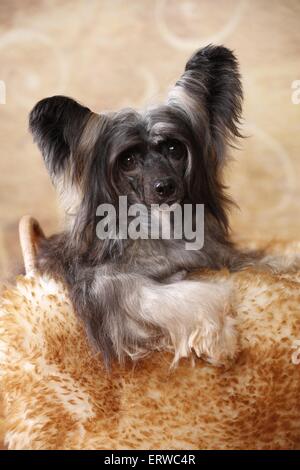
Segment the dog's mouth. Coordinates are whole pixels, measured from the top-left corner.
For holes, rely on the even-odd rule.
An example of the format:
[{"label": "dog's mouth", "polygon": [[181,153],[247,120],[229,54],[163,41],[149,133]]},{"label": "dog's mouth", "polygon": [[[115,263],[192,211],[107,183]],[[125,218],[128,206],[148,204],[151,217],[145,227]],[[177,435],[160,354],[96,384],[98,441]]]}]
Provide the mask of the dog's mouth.
[{"label": "dog's mouth", "polygon": [[163,206],[162,210],[167,209],[175,204],[180,204],[184,194],[184,189],[182,184],[177,178],[168,176],[164,176],[153,181],[145,186],[144,191],[144,195],[146,200],[149,205],[153,204]]},{"label": "dog's mouth", "polygon": [[150,203],[149,205],[157,205],[159,206],[159,210],[163,211],[164,210],[170,210],[173,206],[182,204],[183,197],[180,196],[182,195],[175,194],[171,196],[173,197],[167,198],[153,198]]},{"label": "dog's mouth", "polygon": [[184,188],[178,185],[173,191],[170,191],[170,194],[161,194],[155,191],[153,191],[151,187],[145,187],[144,192],[143,199],[145,204],[149,207],[153,206],[151,205],[159,206],[159,210],[169,210],[172,206],[181,204],[184,199],[185,195]]},{"label": "dog's mouth", "polygon": [[166,201],[162,202],[159,206],[159,210],[162,211],[171,211],[175,209],[181,204],[181,200],[179,199],[172,199],[174,200]]}]

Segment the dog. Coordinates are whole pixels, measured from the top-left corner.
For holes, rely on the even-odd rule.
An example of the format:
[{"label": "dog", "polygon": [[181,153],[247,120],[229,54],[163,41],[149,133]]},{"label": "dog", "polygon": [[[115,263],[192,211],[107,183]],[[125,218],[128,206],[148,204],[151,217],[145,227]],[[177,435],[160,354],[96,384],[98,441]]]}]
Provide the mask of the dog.
[{"label": "dog", "polygon": [[[253,260],[253,256],[240,251],[230,239],[228,213],[231,203],[223,183],[223,170],[228,159],[228,148],[241,134],[239,130],[243,96],[238,63],[233,52],[222,46],[209,45],[195,52],[188,61],[182,75],[170,91],[164,104],[138,112],[131,109],[97,114],[68,97],[56,96],[44,99],[37,103],[29,115],[29,127],[40,150],[54,185],[57,189],[66,212],[65,230],[41,243],[38,260],[39,269],[63,280],[67,287],[76,312],[82,321],[91,345],[101,355],[108,368],[114,359],[123,362],[128,358],[136,360],[155,350],[169,349],[174,352],[173,365],[181,358],[196,355],[215,365],[221,365],[236,358],[238,343],[234,320],[231,313],[232,287],[228,282],[186,279],[186,273],[201,269],[223,269],[236,270]],[[186,250],[184,239],[124,239],[120,237],[101,239],[97,236],[97,207],[102,204],[110,204],[117,209],[120,196],[127,196],[129,204],[141,203],[148,207],[154,204],[168,206],[189,204],[194,208],[199,204],[204,205],[204,244],[200,250]]]}]

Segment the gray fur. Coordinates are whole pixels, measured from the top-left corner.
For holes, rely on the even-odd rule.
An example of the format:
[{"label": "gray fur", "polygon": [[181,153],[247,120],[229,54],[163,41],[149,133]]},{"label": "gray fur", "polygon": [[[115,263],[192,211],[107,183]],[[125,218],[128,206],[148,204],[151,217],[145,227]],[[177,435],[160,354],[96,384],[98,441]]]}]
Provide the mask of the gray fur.
[{"label": "gray fur", "polygon": [[[107,364],[114,358],[122,361],[127,356],[134,358],[168,345],[168,334],[175,349],[179,349],[180,335],[191,334],[190,325],[193,321],[190,310],[200,307],[208,312],[214,303],[213,292],[220,302],[224,291],[215,284],[199,283],[205,298],[197,298],[197,284],[182,280],[182,274],[201,268],[222,268],[237,269],[249,259],[237,250],[229,238],[228,211],[231,202],[226,193],[222,180],[222,172],[226,159],[226,145],[239,135],[238,126],[241,110],[242,94],[237,62],[232,52],[221,46],[209,46],[195,53],[188,63],[184,73],[171,92],[166,104],[140,114],[132,109],[98,116],[69,98],[55,97],[44,99],[36,105],[30,116],[30,129],[41,150],[54,183],[58,186],[57,180],[76,203],[72,204],[71,222],[63,233],[50,238],[42,245],[39,259],[40,269],[62,278],[67,285],[75,308],[85,327],[89,338],[97,351],[101,351]],[[96,236],[96,207],[102,203],[113,203],[116,207],[119,195],[127,195],[130,203],[141,202],[147,205],[159,202],[174,202],[205,205],[205,241],[203,249],[196,251],[185,251],[184,240],[134,240],[101,241]],[[155,183],[170,177],[175,185],[174,192],[165,197],[157,194]],[[122,167],[128,160],[126,152],[137,157],[137,166],[128,171]],[[176,158],[169,155],[170,148],[163,143],[171,140],[179,143]],[[174,322],[168,307],[174,296]],[[156,314],[160,307],[157,298],[166,303],[158,318]],[[189,346],[181,346],[183,356]],[[178,290],[172,288],[176,283]]]}]

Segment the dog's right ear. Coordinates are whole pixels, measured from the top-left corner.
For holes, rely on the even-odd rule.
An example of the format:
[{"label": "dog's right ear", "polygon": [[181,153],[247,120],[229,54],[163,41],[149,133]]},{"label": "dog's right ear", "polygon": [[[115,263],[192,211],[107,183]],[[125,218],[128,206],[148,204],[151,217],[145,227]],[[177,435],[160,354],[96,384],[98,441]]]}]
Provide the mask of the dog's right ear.
[{"label": "dog's right ear", "polygon": [[74,168],[77,162],[70,161],[74,156],[74,152],[87,122],[93,113],[87,108],[81,105],[72,99],[64,96],[54,96],[39,101],[32,110],[29,117],[29,128],[33,135],[34,139],[41,151],[47,168],[51,176],[54,181],[64,173],[67,165]]}]

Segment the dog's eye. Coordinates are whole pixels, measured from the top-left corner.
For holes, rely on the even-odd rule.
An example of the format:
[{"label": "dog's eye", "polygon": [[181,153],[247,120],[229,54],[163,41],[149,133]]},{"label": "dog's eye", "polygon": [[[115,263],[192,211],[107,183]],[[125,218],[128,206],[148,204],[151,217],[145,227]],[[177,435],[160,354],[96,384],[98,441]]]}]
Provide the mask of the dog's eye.
[{"label": "dog's eye", "polygon": [[186,150],[184,145],[180,142],[176,140],[167,140],[161,144],[161,150],[164,155],[174,159],[179,160],[186,156]]},{"label": "dog's eye", "polygon": [[121,156],[120,161],[121,168],[126,171],[130,171],[134,170],[137,166],[138,162],[138,157],[137,153],[133,152],[126,152]]}]

